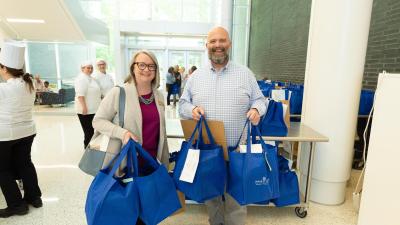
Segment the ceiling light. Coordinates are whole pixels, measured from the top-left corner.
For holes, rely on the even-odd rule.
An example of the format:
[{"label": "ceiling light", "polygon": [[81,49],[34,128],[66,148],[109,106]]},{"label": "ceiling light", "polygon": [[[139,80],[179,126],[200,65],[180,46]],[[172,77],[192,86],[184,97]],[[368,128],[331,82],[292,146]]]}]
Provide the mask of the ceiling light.
[{"label": "ceiling light", "polygon": [[41,19],[30,19],[14,18],[9,18],[5,19],[9,22],[14,23],[45,23],[45,21]]}]

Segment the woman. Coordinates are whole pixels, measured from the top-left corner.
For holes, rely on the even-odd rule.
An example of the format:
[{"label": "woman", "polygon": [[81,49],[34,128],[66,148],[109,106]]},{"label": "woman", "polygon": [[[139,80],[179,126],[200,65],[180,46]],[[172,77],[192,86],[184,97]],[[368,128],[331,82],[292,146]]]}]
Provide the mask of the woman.
[{"label": "woman", "polygon": [[[175,82],[174,69],[173,67],[169,67],[168,72],[166,76],[166,80],[167,96],[167,105],[170,105],[170,99],[172,92],[172,87]],[[175,102],[174,103],[175,105]]]},{"label": "woman", "polygon": [[101,100],[101,91],[100,87],[97,82],[93,79],[91,75],[93,71],[93,66],[91,62],[88,61],[81,64],[81,72],[75,80],[75,108],[84,133],[84,147],[86,148],[90,141],[94,133],[94,130],[92,126],[92,122]]},{"label": "woman", "polygon": [[[158,62],[154,54],[145,50],[141,50],[134,55],[130,64],[130,73],[123,86],[126,94],[124,121],[124,127],[120,127],[112,122],[113,118],[118,114],[119,102],[119,88],[115,87],[107,94],[101,103],[93,121],[93,125],[96,130],[113,138],[119,139],[124,145],[131,139],[138,141],[148,152],[153,158],[157,159],[168,168],[169,153],[167,143],[165,120],[164,112],[165,108],[163,95],[158,90],[160,79]],[[139,175],[146,175],[152,172],[139,157]],[[136,224],[144,224],[139,219]]]},{"label": "woman", "polygon": [[[36,132],[35,124],[32,118],[32,111],[35,99],[35,94],[32,76],[23,72],[24,56],[25,48],[11,44],[5,43],[0,54],[0,74],[5,83],[0,83],[0,186],[7,204],[7,208],[0,210],[0,218],[6,218],[15,215],[23,215],[28,213],[29,209],[27,204],[30,204],[37,208],[42,207],[41,192],[38,183],[37,173],[31,159],[31,148]],[[15,180],[17,175],[22,180],[24,188],[24,197],[23,199]]]}]

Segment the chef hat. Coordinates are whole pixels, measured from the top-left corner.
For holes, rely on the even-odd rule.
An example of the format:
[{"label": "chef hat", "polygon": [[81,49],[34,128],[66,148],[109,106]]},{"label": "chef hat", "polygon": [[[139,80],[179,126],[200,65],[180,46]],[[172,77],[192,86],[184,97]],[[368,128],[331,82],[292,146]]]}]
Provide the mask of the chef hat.
[{"label": "chef hat", "polygon": [[81,68],[88,66],[92,66],[93,68],[93,65],[91,61],[89,60],[85,61],[81,63]]},{"label": "chef hat", "polygon": [[96,65],[103,64],[107,64],[105,60],[101,59],[99,59],[98,61],[97,59]]},{"label": "chef hat", "polygon": [[17,69],[23,69],[24,62],[25,62],[24,58],[25,54],[25,48],[24,46],[20,46],[13,43],[8,43],[6,41],[1,49],[0,56],[0,63],[5,66],[10,68]]}]

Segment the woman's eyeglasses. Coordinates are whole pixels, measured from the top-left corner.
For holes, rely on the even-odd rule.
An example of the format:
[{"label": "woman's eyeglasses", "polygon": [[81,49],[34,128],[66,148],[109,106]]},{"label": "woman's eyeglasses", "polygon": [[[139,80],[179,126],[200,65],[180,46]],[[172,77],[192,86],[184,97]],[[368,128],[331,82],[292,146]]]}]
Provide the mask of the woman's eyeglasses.
[{"label": "woman's eyeglasses", "polygon": [[153,64],[148,64],[141,62],[136,62],[132,64],[136,64],[139,69],[143,71],[147,67],[149,71],[156,71],[157,69],[157,65]]}]

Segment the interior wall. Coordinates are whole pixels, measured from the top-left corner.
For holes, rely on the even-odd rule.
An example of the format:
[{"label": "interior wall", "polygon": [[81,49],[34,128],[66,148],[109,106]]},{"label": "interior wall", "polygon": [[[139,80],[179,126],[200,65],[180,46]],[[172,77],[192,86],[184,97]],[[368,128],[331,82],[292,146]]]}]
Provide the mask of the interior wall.
[{"label": "interior wall", "polygon": [[[282,81],[303,82],[304,78],[306,61],[309,24],[312,0],[305,0],[301,1],[293,0],[283,0],[279,1],[269,0],[252,0],[249,57],[249,66],[259,79],[265,78]],[[400,73],[400,0],[374,0],[372,12],[368,43],[363,80],[363,88],[370,89],[376,89],[378,74],[384,70],[391,73]]]},{"label": "interior wall", "polygon": [[266,78],[274,80],[297,82],[303,82],[304,80],[307,50],[309,23],[311,8],[311,0],[283,0],[279,1],[271,0],[253,0],[251,8],[250,38],[249,57],[249,66],[256,75],[258,79]]}]

